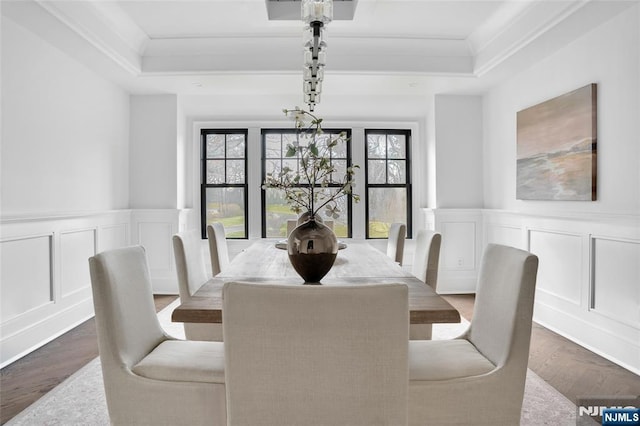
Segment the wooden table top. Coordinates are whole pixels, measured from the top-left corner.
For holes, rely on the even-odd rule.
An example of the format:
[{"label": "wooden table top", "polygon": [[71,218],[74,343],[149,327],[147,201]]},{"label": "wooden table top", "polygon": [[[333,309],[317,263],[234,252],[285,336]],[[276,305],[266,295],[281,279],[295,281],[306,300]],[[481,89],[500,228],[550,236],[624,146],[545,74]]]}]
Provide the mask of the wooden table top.
[{"label": "wooden table top", "polygon": [[[349,242],[346,249],[340,250],[333,267],[321,281],[322,285],[330,286],[341,285],[365,285],[387,283],[403,283],[408,286],[409,294],[410,322],[414,324],[444,323],[460,323],[460,313],[429,286],[419,280],[399,266],[384,254],[365,242]],[[287,251],[276,248],[273,240],[260,240],[236,256],[226,270],[208,281],[194,294],[192,299],[184,302],[173,311],[172,321],[177,322],[204,323],[222,323],[222,288],[225,282],[236,281],[288,285],[303,285],[303,281],[293,268],[288,258]]]}]

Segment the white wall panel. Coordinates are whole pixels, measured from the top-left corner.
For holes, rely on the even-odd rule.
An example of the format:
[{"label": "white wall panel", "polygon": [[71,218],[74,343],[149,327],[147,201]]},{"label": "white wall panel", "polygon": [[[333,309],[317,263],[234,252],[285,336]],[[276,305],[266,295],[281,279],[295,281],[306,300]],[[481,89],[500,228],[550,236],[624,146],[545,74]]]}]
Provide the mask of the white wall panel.
[{"label": "white wall panel", "polygon": [[139,243],[144,246],[147,253],[148,262],[150,270],[165,270],[169,269],[174,261],[172,257],[171,244],[171,239],[174,232],[171,223],[147,223],[143,222],[138,224],[138,229]]},{"label": "white wall panel", "polygon": [[580,306],[582,283],[582,241],[579,235],[568,234],[538,230],[530,230],[530,251],[538,256],[539,262],[537,281],[537,290],[545,292]]},{"label": "white wall panel", "polygon": [[487,224],[487,232],[486,239],[487,243],[499,244],[518,248],[522,249],[526,249],[522,236],[522,229],[518,227],[512,226],[493,224]]},{"label": "white wall panel", "polygon": [[0,228],[0,249],[1,267],[0,296],[1,306],[0,329],[0,367],[7,365],[62,334],[93,316],[93,308],[87,259],[95,253],[96,244],[101,235],[105,247],[115,248],[127,245],[130,239],[128,233],[131,214],[128,210],[87,214],[61,215],[41,217],[30,216],[3,218]]},{"label": "white wall panel", "polygon": [[476,260],[476,227],[474,222],[442,222],[440,225],[440,230],[442,234],[441,255],[440,268],[451,270],[471,270],[475,268]]},{"label": "white wall panel", "polygon": [[36,308],[52,302],[53,298],[51,236],[47,236],[27,237],[21,239],[2,241],[0,245],[1,273],[0,287],[1,313],[0,321],[4,322]]},{"label": "white wall panel", "polygon": [[63,298],[68,296],[81,290],[90,288],[90,277],[89,272],[88,259],[95,254],[95,229],[65,232],[60,235],[60,249],[61,267],[60,294]]},{"label": "white wall panel", "polygon": [[422,209],[425,222],[425,227],[440,232],[442,237],[439,266],[439,272],[437,288],[439,293],[471,293],[475,291],[479,261],[483,250],[482,231],[482,211],[478,209]]},{"label": "white wall panel", "polygon": [[593,297],[590,306],[596,312],[624,323],[640,328],[640,243],[636,242],[616,240],[604,238],[592,238],[592,259],[593,263],[592,290]]},{"label": "white wall panel", "polygon": [[534,321],[610,360],[640,374],[640,255],[640,217],[636,215],[625,215],[583,214],[546,211],[544,215],[500,210],[483,210],[487,242],[494,242],[508,235],[508,239],[516,237],[516,229],[522,229],[521,240],[540,258],[534,314]]},{"label": "white wall panel", "polygon": [[186,229],[189,224],[193,225],[193,219],[196,212],[192,209],[141,209],[132,211],[132,219],[131,226],[133,239],[130,243],[145,247],[154,293],[159,294],[178,294],[177,279],[175,268],[175,262],[173,253],[172,238],[174,234]]},{"label": "white wall panel", "polygon": [[99,229],[98,240],[98,245],[97,252],[99,252],[129,245],[128,229],[130,225],[127,223],[102,227]]}]

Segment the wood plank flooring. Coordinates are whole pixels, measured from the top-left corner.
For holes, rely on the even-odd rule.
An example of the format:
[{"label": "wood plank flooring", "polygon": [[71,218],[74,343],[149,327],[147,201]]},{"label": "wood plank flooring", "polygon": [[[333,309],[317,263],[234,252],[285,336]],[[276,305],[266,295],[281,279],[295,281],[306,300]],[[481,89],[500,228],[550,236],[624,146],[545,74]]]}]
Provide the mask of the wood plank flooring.
[{"label": "wood plank flooring", "polygon": [[[640,395],[640,377],[550,331],[534,323],[529,363],[529,367],[552,386],[575,403],[578,397],[594,395]],[[39,349],[8,366],[0,370],[0,425],[5,423],[98,355],[94,321],[91,319]],[[449,295],[444,297],[458,309],[465,318],[470,319],[473,311],[474,295]],[[177,296],[155,296],[155,303],[158,311],[173,301]]]}]

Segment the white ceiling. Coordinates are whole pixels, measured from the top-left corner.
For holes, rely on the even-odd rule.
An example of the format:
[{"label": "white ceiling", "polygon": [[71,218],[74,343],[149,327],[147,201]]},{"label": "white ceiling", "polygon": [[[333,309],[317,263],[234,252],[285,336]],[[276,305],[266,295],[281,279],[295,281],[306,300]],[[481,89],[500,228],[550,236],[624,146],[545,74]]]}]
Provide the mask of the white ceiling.
[{"label": "white ceiling", "polygon": [[[2,2],[2,14],[35,32],[132,93],[174,93],[194,100],[193,105],[211,105],[232,97],[300,103],[302,58],[301,35],[303,24],[298,20],[268,20],[266,0],[123,0],[117,1],[95,0],[32,0],[6,1]],[[634,2],[630,1],[578,0],[357,0],[353,20],[335,20],[328,25],[329,42],[321,107],[328,104],[337,109],[347,98],[376,96],[386,100],[417,98],[423,101],[428,93],[479,93],[494,82],[543,57]],[[404,102],[413,108],[416,102]]]}]

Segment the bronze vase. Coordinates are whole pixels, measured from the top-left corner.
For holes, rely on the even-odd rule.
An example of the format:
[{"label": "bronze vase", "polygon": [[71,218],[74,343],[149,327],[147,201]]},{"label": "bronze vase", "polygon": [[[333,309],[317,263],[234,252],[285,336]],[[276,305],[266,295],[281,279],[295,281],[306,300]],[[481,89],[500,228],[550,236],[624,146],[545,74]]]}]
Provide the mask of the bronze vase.
[{"label": "bronze vase", "polygon": [[336,258],[338,251],[338,241],[336,236],[332,230],[312,216],[309,220],[297,226],[290,234],[287,241],[287,247],[289,259],[297,273],[303,278],[306,284],[319,284],[321,279],[329,272]]}]

